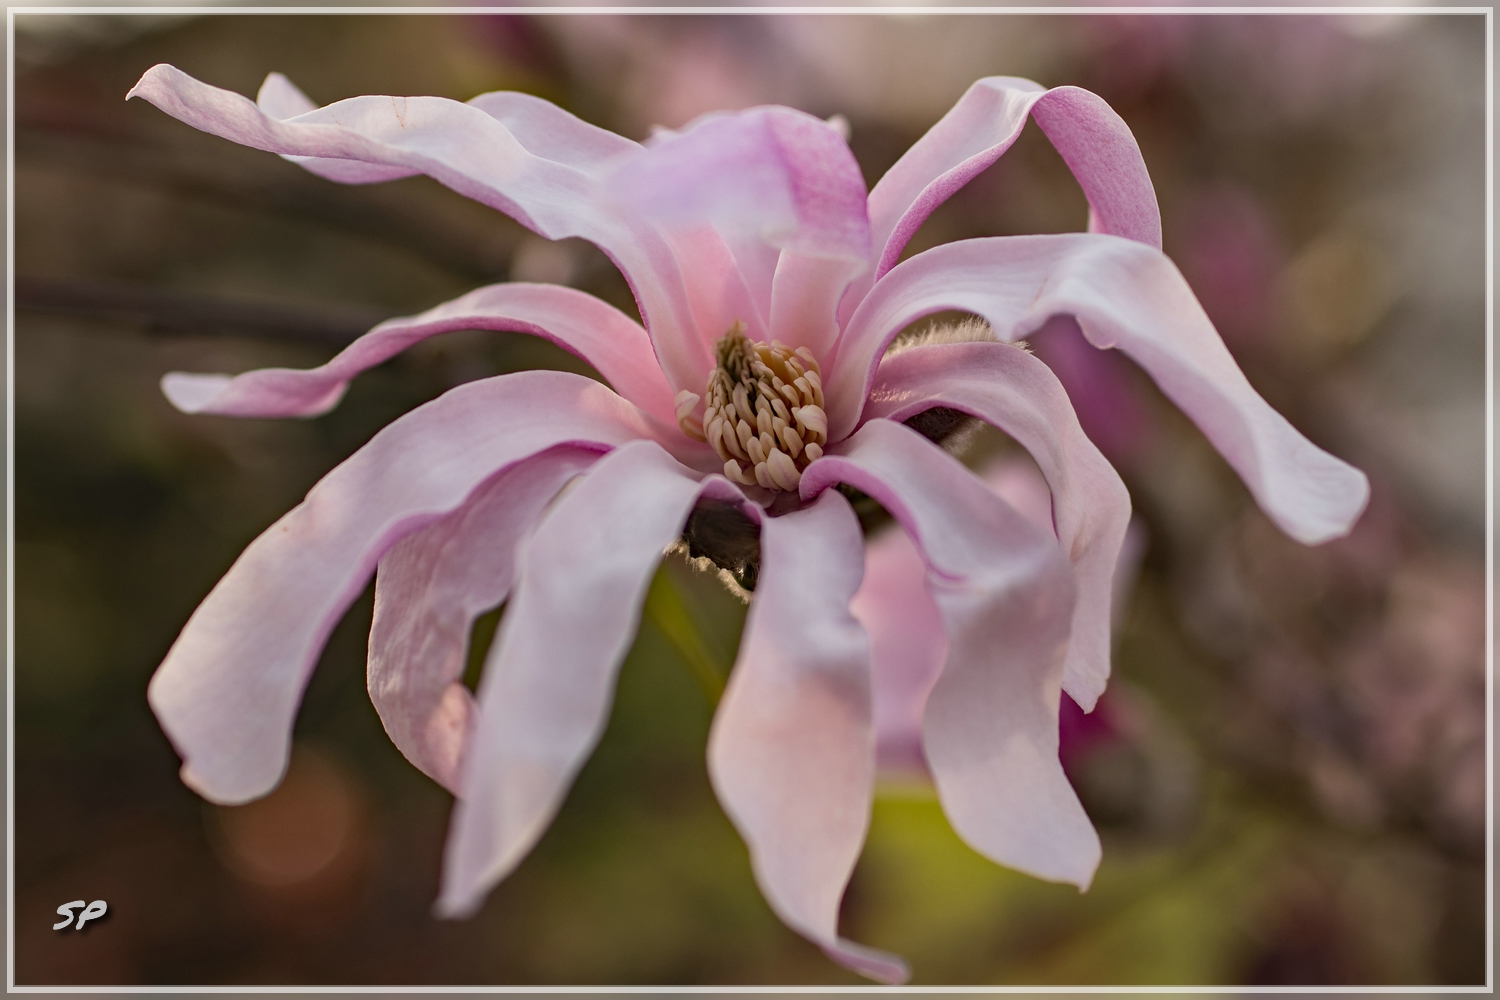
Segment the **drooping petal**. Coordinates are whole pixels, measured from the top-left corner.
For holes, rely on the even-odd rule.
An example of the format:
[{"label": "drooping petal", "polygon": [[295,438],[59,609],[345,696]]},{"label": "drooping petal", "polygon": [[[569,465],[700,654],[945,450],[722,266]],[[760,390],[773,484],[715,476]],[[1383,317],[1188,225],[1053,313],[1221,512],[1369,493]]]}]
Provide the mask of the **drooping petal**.
[{"label": "drooping petal", "polygon": [[837,931],[839,904],[867,833],[873,794],[875,747],[872,728],[867,639],[848,607],[862,576],[863,550],[860,528],[846,499],[828,490],[811,507],[761,521],[761,570],[736,663],[715,716],[708,747],[709,773],[720,801],[748,846],[757,882],[776,915],[844,965],[884,982],[904,982],[908,970],[899,959],[842,940]]},{"label": "drooping petal", "polygon": [[1082,187],[1090,207],[1089,230],[1121,236],[1160,248],[1162,241],[1160,215],[1154,191],[1138,146],[1126,123],[1099,96],[1075,87],[1044,88],[1028,79],[992,76],[973,83],[951,110],[893,165],[870,192],[869,210],[878,263],[875,269],[850,291],[842,318],[846,320],[872,283],[894,267],[908,241],[933,210],[1004,154],[1016,140],[1030,115],[1054,145]]},{"label": "drooping petal", "polygon": [[1072,576],[1055,541],[1034,528],[945,451],[900,424],[876,418],[804,471],[800,492],[806,498],[839,481],[852,485],[879,500],[916,542],[928,566],[928,587],[941,613],[949,644],[948,660],[925,705],[923,747],[945,811],[959,836],[990,859],[1042,878],[1088,886],[1101,854],[1098,839],[1057,759],[1062,667],[1073,604]]},{"label": "drooping petal", "polygon": [[212,802],[240,803],[266,793],[278,782],[286,765],[292,721],[304,686],[329,632],[366,583],[380,556],[396,541],[457,508],[479,484],[511,464],[564,443],[603,451],[659,431],[647,416],[594,380],[567,373],[536,371],[467,383],[397,419],[321,480],[299,504],[250,544],[193,614],[150,682],[148,701],[183,760],[182,780]]},{"label": "drooping petal", "polygon": [[1130,240],[1096,234],[1065,234],[968,240],[937,247],[902,263],[875,287],[853,317],[825,381],[832,441],[853,427],[857,418],[847,400],[865,400],[879,358],[894,335],[914,320],[940,310],[963,310],[984,316],[1001,340],[1022,339],[1055,314],[1072,314],[1094,347],[1118,347],[1144,368],[1162,389],[1198,426],[1241,477],[1262,508],[1291,538],[1315,545],[1347,533],[1369,498],[1364,474],[1312,444],[1266,403],[1247,381],[1175,266],[1157,250]]},{"label": "drooping petal", "polygon": [[1063,680],[1064,689],[1086,710],[1090,710],[1106,683],[1110,670],[1112,583],[1131,510],[1129,494],[1118,474],[1082,431],[1065,390],[1047,365],[1018,347],[1001,343],[961,343],[917,347],[889,357],[879,367],[863,418],[885,418],[900,422],[935,406],[945,406],[977,417],[1005,431],[1030,453],[1050,485],[1055,533],[1074,571],[1077,594]]},{"label": "drooping petal", "polygon": [[170,373],[163,377],[162,389],[173,404],[185,412],[254,417],[314,416],[335,407],[352,378],[426,338],[451,331],[477,329],[521,332],[543,337],[575,353],[595,367],[621,396],[667,423],[674,424],[673,394],[662,374],[645,331],[631,319],[595,297],[563,286],[505,282],[485,287],[417,315],[384,321],[320,367],[304,370],[274,368],[251,371],[238,376]]},{"label": "drooping petal", "polygon": [[[837,334],[836,305],[851,277],[868,267],[871,246],[863,178],[843,136],[825,122],[785,107],[763,107],[732,114],[711,114],[657,140],[644,154],[621,159],[606,184],[618,200],[671,228],[688,228],[708,221],[732,243],[750,238],[781,249],[770,289],[751,289],[752,300],[769,302],[771,336],[795,346],[807,346],[820,356],[830,348]],[[761,267],[742,271],[746,279],[765,280]],[[717,328],[708,337],[721,336]]]},{"label": "drooping petal", "polygon": [[398,542],[379,560],[368,659],[368,686],[373,704],[393,742],[413,764],[457,795],[458,767],[473,722],[473,699],[460,679],[467,659],[469,635],[475,618],[504,601],[514,583],[517,546],[535,525],[542,512],[565,483],[599,459],[598,452],[559,447],[518,463],[479,487],[460,508]]},{"label": "drooping petal", "polygon": [[[598,245],[619,267],[634,291],[662,368],[675,389],[700,387],[713,363],[692,326],[677,259],[656,228],[605,203],[596,189],[600,165],[576,148],[581,143],[556,136],[557,115],[538,126],[535,116],[511,115],[510,120],[526,119],[521,132],[548,152],[563,148],[567,159],[553,159],[528,147],[501,119],[479,107],[442,98],[371,96],[351,98],[283,120],[237,94],[204,84],[163,63],[147,71],[127,97],[140,96],[187,124],[242,144],[282,154],[331,179],[359,183],[423,172],[454,190],[503,212],[546,238],[582,237]],[[290,83],[274,83],[266,104],[280,112],[298,106]]]},{"label": "drooping petal", "polygon": [[650,442],[636,442],[606,456],[560,498],[522,549],[517,583],[487,660],[478,693],[479,709],[472,743],[461,770],[461,791],[450,825],[438,912],[445,916],[468,916],[535,843],[560,806],[569,785],[605,728],[617,670],[635,634],[648,584],[666,548],[679,536],[690,509],[702,493],[743,502],[743,496],[723,477],[700,478]]}]

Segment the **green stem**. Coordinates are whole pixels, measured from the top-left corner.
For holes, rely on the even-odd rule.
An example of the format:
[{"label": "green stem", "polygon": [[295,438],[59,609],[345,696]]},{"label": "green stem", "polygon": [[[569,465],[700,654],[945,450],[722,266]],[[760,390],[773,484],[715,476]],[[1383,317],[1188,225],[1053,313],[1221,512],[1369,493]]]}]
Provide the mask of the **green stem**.
[{"label": "green stem", "polygon": [[659,569],[650,586],[645,604],[645,614],[676,649],[713,706],[717,706],[724,689],[724,679],[712,656],[707,649],[668,569],[664,566]]}]

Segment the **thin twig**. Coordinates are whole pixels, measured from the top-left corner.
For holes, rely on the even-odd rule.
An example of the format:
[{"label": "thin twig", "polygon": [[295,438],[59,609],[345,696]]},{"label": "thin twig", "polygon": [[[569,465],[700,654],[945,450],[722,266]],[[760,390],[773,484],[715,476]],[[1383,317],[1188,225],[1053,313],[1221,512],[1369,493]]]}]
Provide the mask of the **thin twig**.
[{"label": "thin twig", "polygon": [[[261,170],[244,170],[233,152],[211,159],[184,149],[150,149],[128,139],[23,123],[16,135],[17,162],[88,174],[164,191],[172,195],[319,224],[401,249],[461,277],[476,281],[495,281],[510,248],[503,245],[514,238],[509,227],[497,217],[491,247],[464,246],[473,239],[425,223],[421,215],[388,203],[391,199],[311,178],[268,157]],[[497,263],[497,249],[504,251]]]}]

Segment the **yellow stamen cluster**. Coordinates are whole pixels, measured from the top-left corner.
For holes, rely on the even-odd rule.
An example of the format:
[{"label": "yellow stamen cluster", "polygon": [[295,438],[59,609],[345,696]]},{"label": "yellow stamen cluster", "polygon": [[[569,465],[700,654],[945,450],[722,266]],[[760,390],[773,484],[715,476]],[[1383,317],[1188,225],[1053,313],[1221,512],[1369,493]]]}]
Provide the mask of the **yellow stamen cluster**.
[{"label": "yellow stamen cluster", "polygon": [[791,348],[779,342],[751,342],[744,334],[743,324],[737,322],[716,344],[717,365],[705,389],[706,406],[701,425],[691,412],[700,397],[686,390],[678,395],[678,419],[685,433],[708,442],[725,462],[724,474],[736,483],[786,491],[796,490],[805,467],[821,456],[827,441],[827,418],[818,362],[807,348]]}]

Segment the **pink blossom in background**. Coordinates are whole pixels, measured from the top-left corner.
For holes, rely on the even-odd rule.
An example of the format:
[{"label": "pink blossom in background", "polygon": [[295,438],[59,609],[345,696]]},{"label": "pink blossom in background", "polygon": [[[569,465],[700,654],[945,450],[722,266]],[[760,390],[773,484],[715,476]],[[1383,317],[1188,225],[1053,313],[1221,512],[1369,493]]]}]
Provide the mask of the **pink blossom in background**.
[{"label": "pink blossom in background", "polygon": [[1075,30],[1095,53],[1089,70],[1093,85],[1117,100],[1138,98],[1164,78],[1180,71],[1190,55],[1196,23],[1192,17],[1152,14],[1123,14],[1105,18],[1080,20]]},{"label": "pink blossom in background", "polygon": [[1064,385],[1082,426],[1089,437],[1111,461],[1117,464],[1128,464],[1141,457],[1142,450],[1157,433],[1156,422],[1137,385],[1137,373],[1118,355],[1094,350],[1072,316],[1060,315],[1050,318],[1032,339],[1030,345],[1034,353],[1048,365]]},{"label": "pink blossom in background", "polygon": [[1184,261],[1184,273],[1203,307],[1227,343],[1236,348],[1255,347],[1269,335],[1273,289],[1287,256],[1265,207],[1249,192],[1233,184],[1219,183],[1194,191],[1183,206],[1181,226],[1176,227],[1176,243]]},{"label": "pink blossom in background", "polygon": [[[585,237],[607,253],[629,281],[644,323],[567,287],[517,283],[488,286],[418,316],[385,322],[318,369],[165,376],[163,390],[184,411],[248,416],[313,416],[335,406],[350,378],[421,339],[460,328],[518,330],[550,338],[593,364],[611,387],[567,372],[530,371],[464,384],[388,425],[251,545],[194,613],[151,682],[150,703],[183,759],[183,780],[213,802],[242,802],[268,792],[284,772],[297,703],[328,633],[374,572],[378,579],[369,658],[371,695],[392,739],[413,762],[456,794],[438,906],[443,915],[468,915],[538,841],[605,726],[617,667],[632,641],[648,581],[696,508],[727,510],[759,530],[759,572],[740,650],[709,736],[709,772],[719,799],[748,845],[758,885],[779,917],[848,967],[885,981],[905,978],[904,962],[837,936],[838,905],[868,829],[880,711],[872,703],[872,642],[849,604],[861,586],[866,545],[840,483],[878,499],[912,541],[931,602],[927,628],[947,649],[921,715],[922,752],[954,830],[988,858],[1044,878],[1088,886],[1100,844],[1058,762],[1061,694],[1091,709],[1108,679],[1112,585],[1130,509],[1122,482],[1084,433],[1056,375],[1013,342],[1066,313],[1094,347],[1120,347],[1202,428],[1281,529],[1309,545],[1346,533],[1366,501],[1364,476],[1309,443],[1253,391],[1160,245],[1160,222],[1150,182],[1128,127],[1094,94],[1001,77],[982,79],[868,192],[842,134],[821,120],[783,106],[704,116],[641,147],[522,93],[490,93],[465,104],[438,98],[358,97],[319,108],[279,74],[268,77],[256,103],[158,65],[131,91],[194,127],[282,155],[329,179],[360,184],[423,173],[511,216],[545,238]],[[1077,176],[1091,205],[1089,233],[978,239],[940,246],[898,263],[907,240],[933,209],[1007,150],[1033,117]],[[1030,451],[1051,492],[1050,524],[1039,527],[906,421],[946,409],[993,423]],[[945,309],[978,314],[993,332],[976,341],[886,349],[912,322]],[[508,603],[475,698],[459,680],[473,617]]]}]

